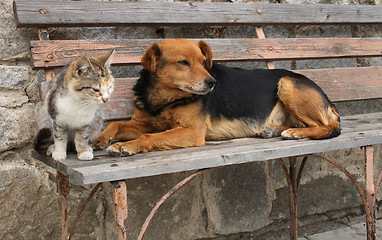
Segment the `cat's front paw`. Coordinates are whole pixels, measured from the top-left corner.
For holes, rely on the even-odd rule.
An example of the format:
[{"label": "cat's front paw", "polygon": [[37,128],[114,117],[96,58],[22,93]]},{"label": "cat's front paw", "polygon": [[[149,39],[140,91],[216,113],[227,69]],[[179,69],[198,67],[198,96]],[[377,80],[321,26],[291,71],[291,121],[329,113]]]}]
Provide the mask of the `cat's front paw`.
[{"label": "cat's front paw", "polygon": [[48,156],[52,156],[53,153],[55,149],[55,145],[53,144],[49,146],[46,152],[47,157]]},{"label": "cat's front paw", "polygon": [[92,160],[94,157],[92,152],[90,151],[87,151],[83,152],[78,155],[78,159],[80,160],[87,161]]},{"label": "cat's front paw", "polygon": [[67,152],[55,151],[52,153],[52,157],[53,159],[58,161],[59,160],[65,160],[67,156],[66,153]]}]

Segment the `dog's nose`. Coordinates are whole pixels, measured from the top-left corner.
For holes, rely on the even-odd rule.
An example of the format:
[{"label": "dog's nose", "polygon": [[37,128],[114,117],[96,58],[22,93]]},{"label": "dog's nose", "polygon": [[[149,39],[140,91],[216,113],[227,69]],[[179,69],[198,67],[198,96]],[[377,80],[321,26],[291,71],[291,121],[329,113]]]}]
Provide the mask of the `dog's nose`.
[{"label": "dog's nose", "polygon": [[210,88],[213,88],[215,85],[217,81],[213,78],[208,78],[205,80],[205,84]]}]

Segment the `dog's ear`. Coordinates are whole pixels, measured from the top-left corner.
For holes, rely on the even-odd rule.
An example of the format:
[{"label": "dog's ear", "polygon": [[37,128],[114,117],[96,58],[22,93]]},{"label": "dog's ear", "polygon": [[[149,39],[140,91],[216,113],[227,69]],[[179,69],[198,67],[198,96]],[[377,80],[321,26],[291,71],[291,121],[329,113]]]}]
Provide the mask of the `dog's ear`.
[{"label": "dog's ear", "polygon": [[206,58],[205,68],[210,69],[212,66],[212,54],[210,46],[205,42],[204,41],[200,41],[199,44],[199,46],[203,54]]},{"label": "dog's ear", "polygon": [[159,58],[161,54],[160,49],[158,44],[152,44],[146,51],[146,52],[142,58],[141,60],[141,64],[142,64],[144,69],[149,71],[152,72],[156,71],[157,66]]}]

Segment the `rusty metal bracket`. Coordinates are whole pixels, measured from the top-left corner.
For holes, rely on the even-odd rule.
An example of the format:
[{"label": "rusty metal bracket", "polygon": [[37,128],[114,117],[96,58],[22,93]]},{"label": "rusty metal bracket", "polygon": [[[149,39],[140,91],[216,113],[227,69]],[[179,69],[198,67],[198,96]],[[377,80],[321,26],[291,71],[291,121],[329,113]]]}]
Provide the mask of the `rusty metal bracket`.
[{"label": "rusty metal bracket", "polygon": [[287,181],[289,191],[290,215],[290,240],[297,240],[298,232],[298,224],[297,211],[298,207],[297,204],[297,200],[298,190],[303,170],[305,166],[307,160],[307,156],[304,157],[297,173],[296,162],[297,164],[297,157],[289,157],[289,172],[284,162],[281,158],[276,160],[280,161],[279,162],[282,168]]},{"label": "rusty metal bracket", "polygon": [[376,183],[375,187],[376,197],[378,197],[378,195],[380,187],[382,180],[382,169],[379,173]]},{"label": "rusty metal bracket", "polygon": [[186,178],[184,179],[167,192],[157,203],[152,210],[149,215],[146,219],[137,238],[137,240],[142,240],[147,231],[148,228],[153,218],[157,212],[160,206],[166,201],[176,192],[186,184],[193,179],[209,170],[210,169],[200,169]]},{"label": "rusty metal bracket", "polygon": [[59,195],[61,204],[61,217],[62,215],[61,222],[61,239],[63,240],[67,240],[68,238],[68,210],[67,197],[70,191],[69,181],[68,176],[63,174],[58,171],[57,172],[56,182],[57,186],[57,191]]},{"label": "rusty metal bracket", "polygon": [[377,208],[377,204],[376,187],[374,184],[374,150],[373,146],[367,146],[366,145],[364,155],[365,153],[365,195],[366,193],[368,211],[370,212],[370,216],[367,220],[366,218],[367,224],[368,238],[370,238],[370,240],[375,240],[376,238],[376,226]]},{"label": "rusty metal bracket", "polygon": [[114,188],[114,195],[115,215],[115,219],[118,226],[118,239],[121,240],[126,240],[126,231],[124,226],[124,222],[125,222],[128,216],[127,196],[127,192],[126,185],[125,181],[114,181],[116,182],[111,182]]}]

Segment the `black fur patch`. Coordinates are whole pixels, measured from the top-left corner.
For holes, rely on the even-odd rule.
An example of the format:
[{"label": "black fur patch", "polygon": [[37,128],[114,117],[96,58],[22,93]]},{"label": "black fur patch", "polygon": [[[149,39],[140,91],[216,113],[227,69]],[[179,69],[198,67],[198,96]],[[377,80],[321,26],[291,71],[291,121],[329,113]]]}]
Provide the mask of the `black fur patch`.
[{"label": "black fur patch", "polygon": [[48,128],[44,128],[40,129],[35,139],[34,144],[34,148],[37,152],[41,154],[45,154],[49,146],[54,143],[51,130]]},{"label": "black fur patch", "polygon": [[55,88],[54,88],[49,97],[50,98],[45,100],[48,101],[48,112],[52,119],[55,119],[58,113],[56,107],[56,101],[58,93],[60,92],[63,87],[64,78],[67,71],[67,68],[64,68],[56,77],[56,79],[52,80],[50,84],[56,84]]},{"label": "black fur patch", "polygon": [[137,81],[133,88],[134,94],[136,97],[135,104],[138,109],[150,109],[150,105],[148,101],[148,96],[152,85],[150,80],[151,76],[150,72],[146,70],[142,70],[140,73],[140,77]]},{"label": "black fur patch", "polygon": [[210,114],[212,119],[223,117],[230,119],[238,119],[249,118],[259,120],[265,120],[266,118],[271,112],[277,101],[277,86],[280,75],[284,75],[284,73],[275,74],[266,69],[248,70],[236,68],[231,68],[215,63],[209,71],[212,76],[217,80],[214,90],[203,98],[204,108]]}]

